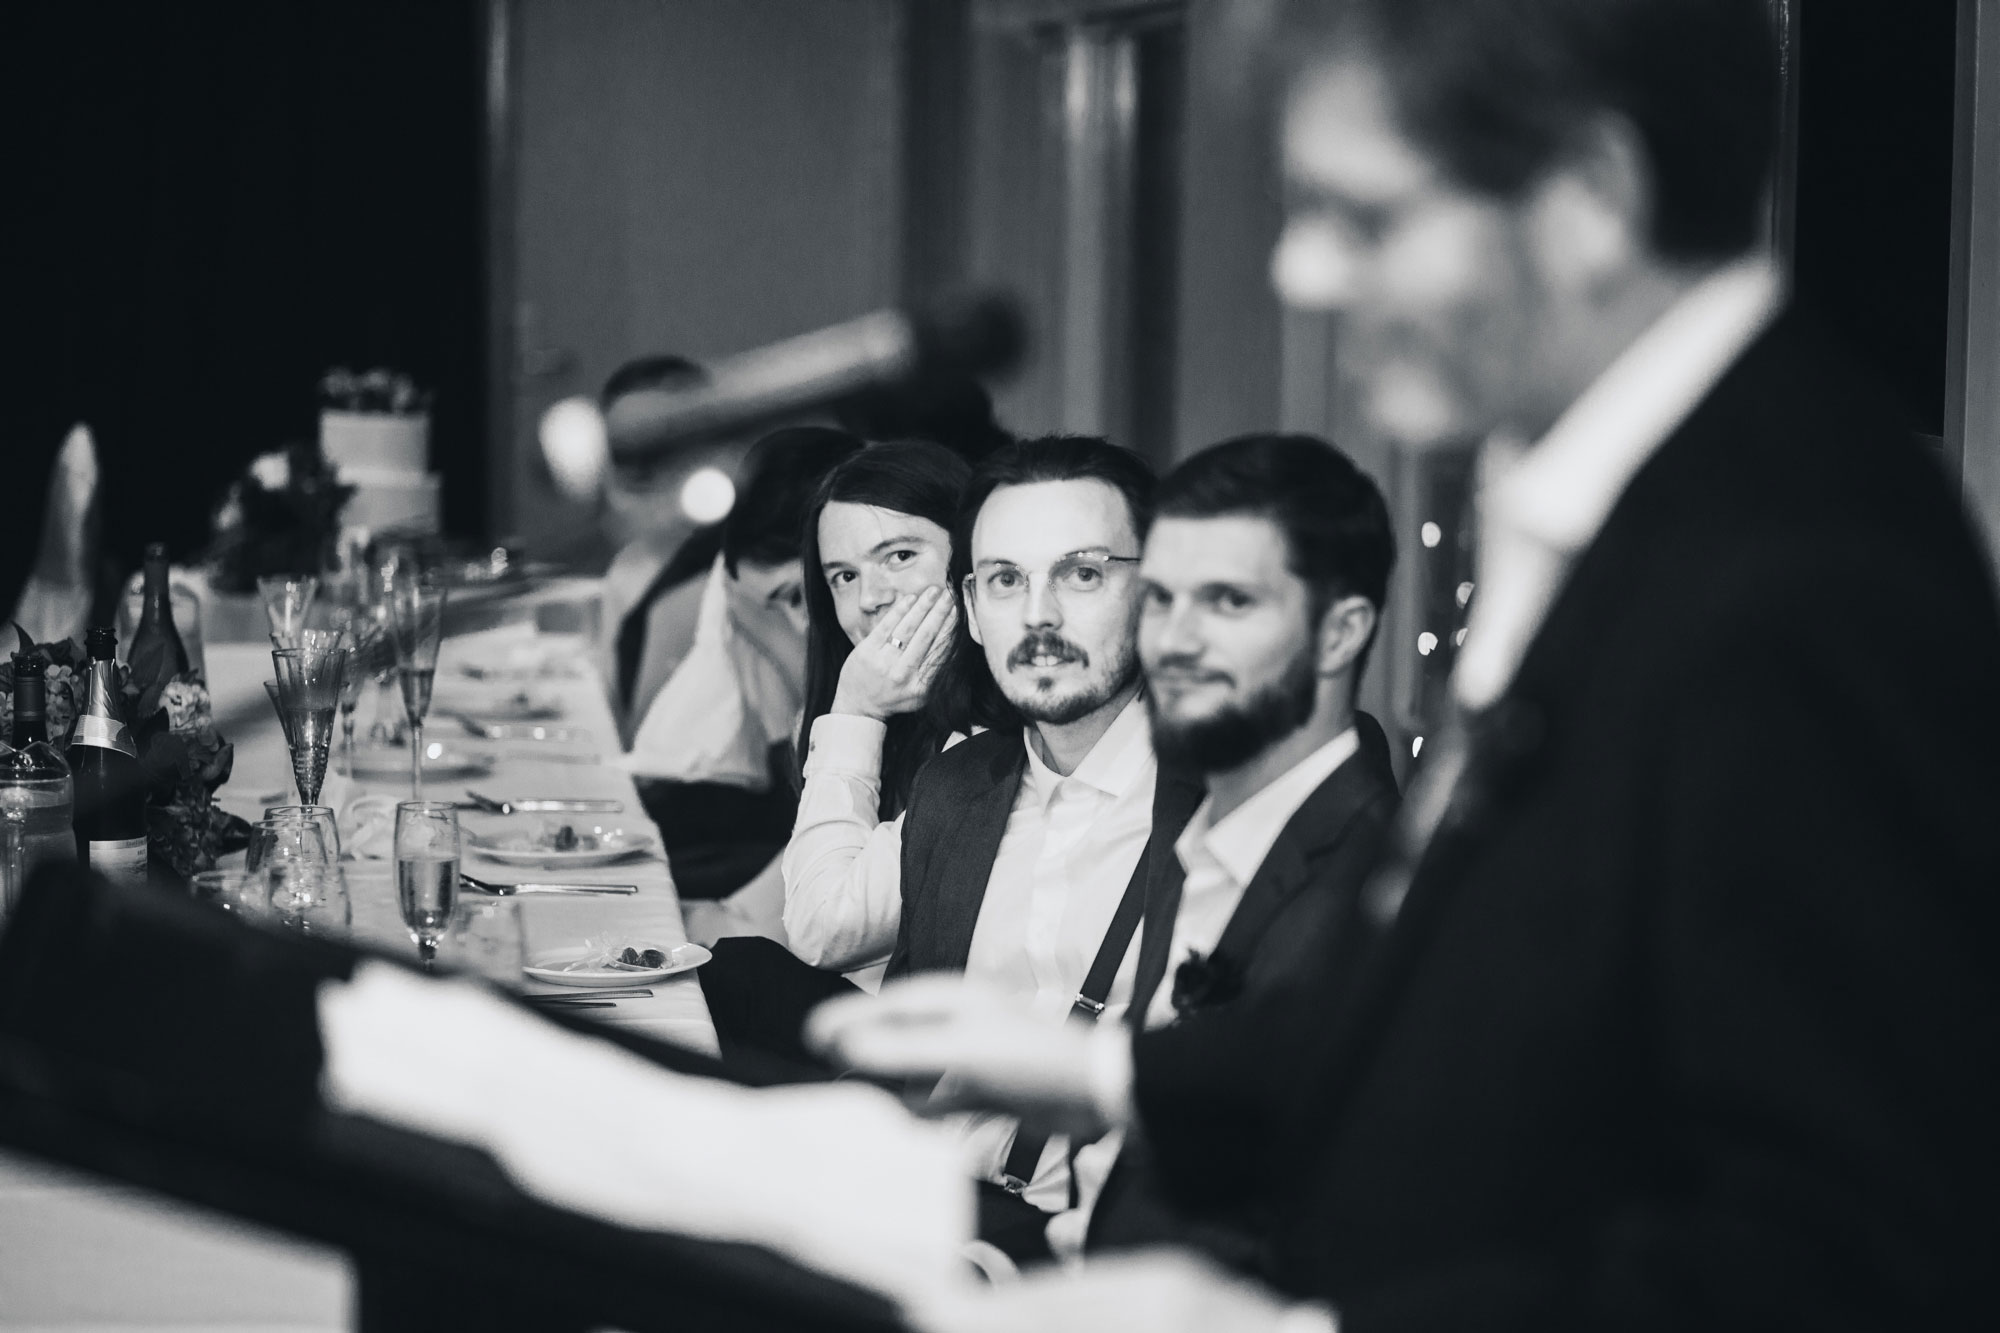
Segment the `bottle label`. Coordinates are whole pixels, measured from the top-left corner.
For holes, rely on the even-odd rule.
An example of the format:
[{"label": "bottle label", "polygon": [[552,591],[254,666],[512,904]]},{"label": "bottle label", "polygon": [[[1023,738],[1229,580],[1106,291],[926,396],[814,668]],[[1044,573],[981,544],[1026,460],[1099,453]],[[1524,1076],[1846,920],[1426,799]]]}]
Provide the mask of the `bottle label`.
[{"label": "bottle label", "polygon": [[87,845],[87,861],[90,869],[121,886],[142,887],[147,881],[148,839],[144,837],[118,840],[90,840]]},{"label": "bottle label", "polygon": [[116,751],[133,757],[137,755],[136,745],[128,727],[115,719],[95,714],[87,713],[77,720],[71,743],[94,746]]}]

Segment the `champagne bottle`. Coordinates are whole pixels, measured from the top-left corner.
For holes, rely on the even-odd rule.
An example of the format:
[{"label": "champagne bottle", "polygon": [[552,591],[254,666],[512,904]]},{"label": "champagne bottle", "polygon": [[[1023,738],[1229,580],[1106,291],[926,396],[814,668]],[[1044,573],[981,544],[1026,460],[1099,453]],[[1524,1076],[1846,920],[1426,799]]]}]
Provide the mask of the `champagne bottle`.
[{"label": "champagne bottle", "polygon": [[161,543],[147,545],[144,561],[143,608],[129,647],[127,660],[134,674],[135,683],[143,690],[174,675],[188,671],[190,660],[173,618],[172,602],[166,549]]},{"label": "champagne bottle", "polygon": [[85,708],[77,722],[67,756],[74,784],[75,838],[78,855],[92,870],[119,884],[144,885],[147,875],[146,794],[134,739],[123,717],[115,672],[116,632],[109,626],[90,629],[86,642],[91,659]]},{"label": "champagne bottle", "polygon": [[68,765],[47,740],[45,662],[38,653],[13,655],[14,678],[12,747],[0,747],[0,881],[0,891],[7,909],[37,868],[45,863],[74,861],[77,849],[71,830],[73,815],[73,783]]}]

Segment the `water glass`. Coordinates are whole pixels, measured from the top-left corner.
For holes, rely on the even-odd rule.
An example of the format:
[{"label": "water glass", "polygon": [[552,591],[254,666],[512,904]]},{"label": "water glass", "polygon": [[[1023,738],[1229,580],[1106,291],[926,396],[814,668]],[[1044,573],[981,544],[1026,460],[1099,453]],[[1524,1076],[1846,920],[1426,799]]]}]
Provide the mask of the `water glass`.
[{"label": "water glass", "polygon": [[222,910],[243,915],[256,915],[257,895],[249,888],[255,881],[243,872],[235,870],[215,869],[196,873],[189,881],[190,894],[197,901],[210,904]]},{"label": "water glass", "polygon": [[265,808],[262,818],[267,821],[302,821],[314,824],[319,830],[324,844],[329,850],[333,860],[337,861],[343,856],[334,809],[321,805],[285,805]]},{"label": "water glass", "polygon": [[450,969],[478,976],[507,989],[519,989],[526,960],[524,935],[519,903],[509,900],[466,899],[458,904],[448,933],[440,940],[438,958]]},{"label": "water glass", "polygon": [[433,970],[439,941],[450,926],[459,895],[460,832],[455,804],[417,800],[397,804],[394,844],[399,909],[426,970]]}]

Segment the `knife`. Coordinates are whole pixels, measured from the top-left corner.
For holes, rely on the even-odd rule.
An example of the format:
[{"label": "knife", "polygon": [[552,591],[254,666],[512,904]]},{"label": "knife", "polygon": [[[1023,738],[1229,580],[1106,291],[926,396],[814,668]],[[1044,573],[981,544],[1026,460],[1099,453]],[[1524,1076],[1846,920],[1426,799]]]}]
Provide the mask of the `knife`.
[{"label": "knife", "polygon": [[557,894],[590,894],[633,895],[638,891],[638,886],[629,884],[545,883],[524,882],[520,883],[498,883],[481,880],[461,872],[461,881],[467,887],[476,891],[499,896],[546,893]]},{"label": "knife", "polygon": [[619,813],[624,810],[623,801],[615,799],[591,798],[551,798],[508,801],[498,801],[468,790],[467,794],[479,808],[502,814],[566,812],[596,812]]}]

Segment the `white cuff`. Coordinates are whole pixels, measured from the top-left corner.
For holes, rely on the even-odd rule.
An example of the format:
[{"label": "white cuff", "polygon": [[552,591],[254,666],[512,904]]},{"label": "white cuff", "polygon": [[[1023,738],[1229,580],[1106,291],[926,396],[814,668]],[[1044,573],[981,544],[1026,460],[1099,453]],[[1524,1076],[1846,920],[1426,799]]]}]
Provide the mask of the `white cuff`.
[{"label": "white cuff", "polygon": [[1091,1102],[1105,1125],[1121,1129],[1130,1121],[1133,1078],[1131,1034],[1121,1021],[1098,1025],[1092,1033],[1087,1074]]},{"label": "white cuff", "polygon": [[808,777],[830,772],[874,782],[878,780],[886,737],[886,724],[876,719],[847,714],[827,713],[815,720],[810,731],[803,773]]}]

